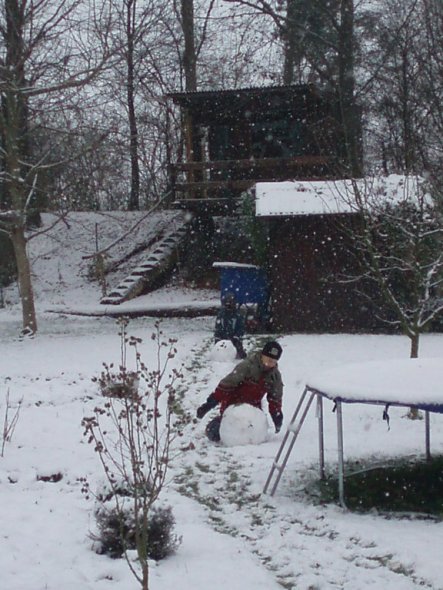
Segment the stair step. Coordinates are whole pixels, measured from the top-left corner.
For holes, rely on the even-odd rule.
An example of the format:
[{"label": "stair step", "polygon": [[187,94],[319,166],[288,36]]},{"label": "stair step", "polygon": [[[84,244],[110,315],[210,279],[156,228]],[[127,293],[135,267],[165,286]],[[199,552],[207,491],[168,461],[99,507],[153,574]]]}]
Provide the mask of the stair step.
[{"label": "stair step", "polygon": [[117,304],[122,302],[133,286],[140,282],[143,278],[148,279],[150,273],[155,270],[164,259],[174,253],[174,249],[187,230],[187,222],[172,234],[161,240],[154,250],[149,253],[145,262],[137,266],[130,274],[120,281],[120,284],[115,288],[105,297],[101,301],[102,304]]}]

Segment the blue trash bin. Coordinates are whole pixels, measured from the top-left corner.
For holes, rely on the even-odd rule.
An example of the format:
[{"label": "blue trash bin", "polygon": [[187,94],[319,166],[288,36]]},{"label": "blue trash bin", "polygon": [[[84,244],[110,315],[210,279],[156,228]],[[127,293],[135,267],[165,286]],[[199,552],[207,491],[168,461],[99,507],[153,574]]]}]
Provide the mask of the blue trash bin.
[{"label": "blue trash bin", "polygon": [[212,267],[220,269],[220,282],[221,300],[227,292],[231,292],[235,294],[238,305],[247,307],[256,306],[256,311],[257,319],[262,323],[267,320],[267,315],[269,295],[269,288],[267,276],[265,271],[259,267],[255,265],[230,262],[215,262]]}]

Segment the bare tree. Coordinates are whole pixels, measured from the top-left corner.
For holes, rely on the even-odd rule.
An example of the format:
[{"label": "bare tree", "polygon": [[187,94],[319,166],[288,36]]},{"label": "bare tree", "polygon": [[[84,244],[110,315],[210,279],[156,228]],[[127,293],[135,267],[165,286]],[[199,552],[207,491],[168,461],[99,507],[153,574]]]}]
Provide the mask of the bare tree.
[{"label": "bare tree", "polygon": [[378,311],[379,317],[387,323],[399,327],[410,340],[410,358],[419,357],[419,336],[440,319],[443,311],[443,220],[436,202],[429,192],[429,184],[417,177],[406,177],[395,187],[394,194],[384,178],[380,177],[371,181],[367,179],[359,183],[352,181],[352,188],[347,197],[354,211],[358,212],[363,222],[352,230],[353,253],[357,255],[362,265],[363,271],[361,275],[352,279],[374,283],[381,294],[385,305]]},{"label": "bare tree", "polygon": [[196,51],[195,47],[194,26],[194,4],[193,0],[181,0],[181,22],[183,31],[184,41],[183,62],[185,78],[186,88],[187,91],[196,91],[197,89]]},{"label": "bare tree", "polygon": [[372,15],[370,34],[372,51],[368,52],[366,64],[369,72],[368,97],[368,117],[372,123],[368,136],[369,156],[382,164],[384,172],[403,172],[429,175],[437,184],[443,159],[443,109],[442,105],[443,93],[442,83],[443,65],[443,4],[434,0],[385,0],[379,11]]},{"label": "bare tree", "polygon": [[291,84],[295,82],[317,82],[335,89],[337,95],[345,142],[347,172],[356,178],[362,174],[361,151],[361,128],[356,97],[355,67],[356,37],[354,29],[355,13],[354,0],[314,0],[310,2],[305,0],[287,0],[283,2],[268,0],[223,0],[227,2],[250,7],[272,20],[283,45],[283,84]]},{"label": "bare tree", "polygon": [[[140,197],[141,187],[140,144],[141,140],[140,125],[142,120],[145,116],[146,108],[140,99],[143,84],[147,76],[151,78],[149,70],[152,66],[152,59],[157,53],[162,43],[163,25],[167,8],[167,3],[153,0],[142,2],[138,0],[112,0],[112,5],[114,17],[113,27],[114,33],[120,37],[121,53],[123,69],[118,65],[113,74],[114,80],[118,83],[111,85],[115,93],[113,100],[121,104],[124,109],[128,128],[129,140],[130,180],[130,192],[128,202],[128,210],[140,210]],[[125,95],[121,95],[121,88],[125,89]],[[159,92],[157,87],[153,95]],[[148,108],[153,106],[149,103]]]},{"label": "bare tree", "polygon": [[[194,0],[179,0],[180,6],[174,8],[180,24],[182,38],[179,44],[181,56],[181,61],[186,91],[197,91],[199,75],[197,66],[202,54],[202,50],[208,38],[208,28],[215,4],[215,0],[210,0],[206,3],[198,2],[196,8]],[[175,5],[178,0],[174,0]]]},{"label": "bare tree", "polygon": [[101,116],[94,116],[98,105],[93,105],[85,118],[81,108],[69,114],[68,125],[75,126],[75,133],[67,127],[62,133],[60,121],[51,122],[45,117],[45,135],[37,142],[44,145],[50,141],[53,148],[53,155],[48,157],[52,163],[41,177],[39,191],[44,190],[48,200],[47,207],[54,211],[119,210],[127,201],[127,169],[122,155],[120,142],[116,140],[116,126],[113,116],[108,116],[107,110],[103,109]]},{"label": "bare tree", "polygon": [[131,188],[128,206],[130,210],[138,210],[140,206],[140,175],[138,153],[138,130],[135,109],[135,68],[134,59],[135,47],[137,40],[136,30],[137,20],[137,0],[126,0],[123,2],[126,14],[126,32],[127,50],[126,54],[127,74],[127,93],[128,115],[130,134],[131,183]]},{"label": "bare tree", "polygon": [[[128,209],[139,209],[142,205],[142,196],[151,203],[161,198],[165,190],[165,171],[169,145],[166,140],[169,130],[169,123],[162,95],[180,86],[183,77],[189,90],[196,90],[197,62],[199,48],[196,44],[194,30],[194,5],[192,0],[183,0],[179,7],[176,2],[149,0],[142,2],[138,0],[112,0],[114,16],[114,30],[121,40],[122,61],[110,76],[112,92],[112,99],[120,118],[119,126],[122,158],[126,159],[124,145],[129,143],[131,189],[128,204]],[[124,133],[126,125],[128,129],[129,142]],[[212,9],[215,0],[211,0],[208,12]]]},{"label": "bare tree", "polygon": [[348,163],[350,173],[355,177],[362,176],[361,153],[361,128],[356,101],[355,62],[355,44],[354,21],[355,17],[354,0],[339,0],[340,15],[337,26],[338,34],[338,47],[337,51],[338,67],[338,89],[342,123],[345,139],[346,158]]},{"label": "bare tree", "polygon": [[[12,242],[18,270],[18,281],[23,313],[23,333],[34,334],[37,329],[37,324],[27,246],[26,232],[29,214],[36,201],[39,177],[46,168],[51,147],[47,145],[47,150],[36,153],[33,141],[33,132],[38,120],[39,108],[50,109],[58,101],[67,99],[70,93],[77,92],[99,75],[109,61],[112,53],[108,43],[106,0],[93,5],[101,13],[85,12],[82,0],[42,0],[36,3],[29,0],[2,0],[0,16],[0,84],[2,96],[2,108],[0,113],[1,167],[2,193],[0,201],[0,230],[8,234]],[[101,38],[101,46],[96,44],[98,33]]]}]

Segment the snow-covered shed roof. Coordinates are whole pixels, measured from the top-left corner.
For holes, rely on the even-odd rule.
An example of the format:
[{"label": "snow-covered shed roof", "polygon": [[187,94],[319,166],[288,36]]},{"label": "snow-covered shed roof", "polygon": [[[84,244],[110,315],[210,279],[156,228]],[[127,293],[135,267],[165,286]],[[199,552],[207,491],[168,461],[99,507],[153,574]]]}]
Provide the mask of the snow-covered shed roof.
[{"label": "snow-covered shed roof", "polygon": [[353,403],[385,404],[399,406],[412,406],[431,411],[443,413],[443,358],[413,359],[409,358],[348,364],[318,374],[307,379],[307,387],[332,400]]},{"label": "snow-covered shed roof", "polygon": [[365,203],[370,206],[381,201],[401,202],[403,200],[409,200],[412,196],[417,194],[417,177],[407,177],[403,175],[391,175],[384,177],[365,178],[353,181],[348,179],[316,181],[263,182],[255,184],[256,216],[287,216],[356,213],[359,209],[355,200],[354,187],[356,186]]}]

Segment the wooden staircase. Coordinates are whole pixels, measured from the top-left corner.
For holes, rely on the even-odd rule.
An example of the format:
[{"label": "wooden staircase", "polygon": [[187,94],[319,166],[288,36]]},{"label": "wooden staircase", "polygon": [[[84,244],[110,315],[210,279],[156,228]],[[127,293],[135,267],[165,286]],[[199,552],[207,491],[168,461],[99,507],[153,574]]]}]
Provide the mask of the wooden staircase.
[{"label": "wooden staircase", "polygon": [[171,271],[177,262],[178,256],[178,247],[180,243],[186,235],[187,231],[188,222],[184,221],[180,226],[175,228],[164,237],[155,243],[152,247],[146,254],[145,261],[134,268],[130,274],[123,279],[120,283],[101,299],[100,303],[106,305],[117,305],[134,298],[142,294],[154,289],[159,280],[166,274]]}]

